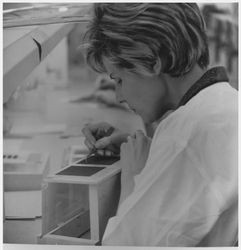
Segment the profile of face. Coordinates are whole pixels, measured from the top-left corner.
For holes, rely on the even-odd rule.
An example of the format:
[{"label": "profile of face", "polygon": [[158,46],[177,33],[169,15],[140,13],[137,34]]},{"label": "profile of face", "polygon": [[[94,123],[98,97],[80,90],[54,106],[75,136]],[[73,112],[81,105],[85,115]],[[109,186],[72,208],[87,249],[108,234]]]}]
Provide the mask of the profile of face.
[{"label": "profile of face", "polygon": [[196,3],[97,3],[94,5],[93,18],[88,29],[87,36],[90,42],[87,52],[87,62],[95,71],[109,74],[111,78],[115,79],[117,96],[118,101],[128,103],[129,107],[142,117],[145,123],[150,123],[159,119],[171,108],[169,103],[174,99],[170,95],[170,86],[167,85],[167,76],[174,77],[181,77],[189,73],[193,66],[197,64],[203,69],[207,67],[209,60],[208,46],[204,20]]},{"label": "profile of face", "polygon": [[134,111],[136,114],[140,115],[145,123],[149,123],[153,122],[161,117],[167,110],[167,102],[168,104],[167,92],[164,81],[160,75],[151,75],[147,76],[140,73],[133,73],[124,68],[117,68],[106,59],[104,63],[110,77],[115,80],[116,86],[116,97],[118,102],[123,103],[127,103],[130,109]]}]

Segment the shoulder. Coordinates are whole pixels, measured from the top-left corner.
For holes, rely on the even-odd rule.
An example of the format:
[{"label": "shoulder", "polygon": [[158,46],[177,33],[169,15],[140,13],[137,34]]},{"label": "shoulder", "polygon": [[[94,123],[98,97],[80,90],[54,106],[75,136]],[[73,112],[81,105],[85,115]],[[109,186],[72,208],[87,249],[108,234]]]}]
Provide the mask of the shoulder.
[{"label": "shoulder", "polygon": [[182,106],[161,121],[156,130],[153,139],[153,141],[165,138],[173,138],[173,141],[186,141],[186,142],[196,134],[200,134],[206,132],[210,132],[214,133],[216,129],[234,128],[237,129],[238,123],[238,91],[231,87],[227,82],[216,84],[203,90],[189,101],[186,105]]}]

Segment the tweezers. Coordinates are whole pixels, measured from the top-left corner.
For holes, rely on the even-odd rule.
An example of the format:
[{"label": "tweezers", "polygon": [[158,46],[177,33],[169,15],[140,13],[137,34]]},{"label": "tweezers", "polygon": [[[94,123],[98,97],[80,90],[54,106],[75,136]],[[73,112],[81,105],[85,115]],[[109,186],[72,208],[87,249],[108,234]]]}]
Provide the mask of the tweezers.
[{"label": "tweezers", "polygon": [[87,163],[88,158],[92,155],[95,155],[97,151],[96,147],[94,147],[87,155],[85,159],[85,163]]}]

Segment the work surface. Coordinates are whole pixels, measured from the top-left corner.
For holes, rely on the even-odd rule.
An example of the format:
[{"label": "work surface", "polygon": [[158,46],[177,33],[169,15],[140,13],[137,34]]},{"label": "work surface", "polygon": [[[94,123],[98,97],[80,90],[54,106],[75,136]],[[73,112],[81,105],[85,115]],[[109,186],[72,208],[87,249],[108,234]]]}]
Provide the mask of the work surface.
[{"label": "work surface", "polygon": [[[87,95],[93,91],[93,84],[89,83],[75,83],[69,84],[68,87],[60,89],[49,89],[45,93],[45,97],[40,110],[20,111],[10,107],[9,114],[9,118],[15,127],[16,132],[22,132],[23,137],[15,138],[4,138],[5,143],[14,140],[19,150],[34,151],[46,153],[50,153],[50,173],[55,171],[63,167],[63,162],[65,150],[68,146],[83,144],[84,139],[81,130],[85,123],[92,122],[98,122],[105,121],[126,131],[133,132],[137,129],[143,129],[143,125],[140,118],[132,113],[116,108],[109,108],[93,103],[73,103],[69,102],[70,99]],[[41,217],[34,220],[5,220],[3,228],[4,234],[4,243],[16,243],[33,244],[37,243],[37,237],[41,232]],[[34,132],[40,127],[45,128],[48,133],[39,133],[34,136]],[[30,99],[30,106],[33,104]],[[13,106],[19,105],[16,102]]]}]

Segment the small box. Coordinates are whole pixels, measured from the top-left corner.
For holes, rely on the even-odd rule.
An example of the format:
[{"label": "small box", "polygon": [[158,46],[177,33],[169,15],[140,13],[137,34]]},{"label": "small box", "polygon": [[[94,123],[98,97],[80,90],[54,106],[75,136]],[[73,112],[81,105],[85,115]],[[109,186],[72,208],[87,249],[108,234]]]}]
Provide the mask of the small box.
[{"label": "small box", "polygon": [[41,190],[42,182],[43,179],[47,174],[49,170],[49,155],[47,154],[36,152],[23,151],[19,152],[3,152],[3,163],[4,185],[4,191],[10,191],[31,190]]},{"label": "small box", "polygon": [[38,238],[38,243],[43,244],[60,244],[83,245],[96,245],[100,244],[105,228],[110,217],[114,216],[116,212],[119,200],[120,190],[120,169],[117,158],[110,158],[104,157],[101,162],[99,157],[92,156],[88,158],[84,157],[75,163],[71,164],[45,179],[42,188],[42,234]]}]

